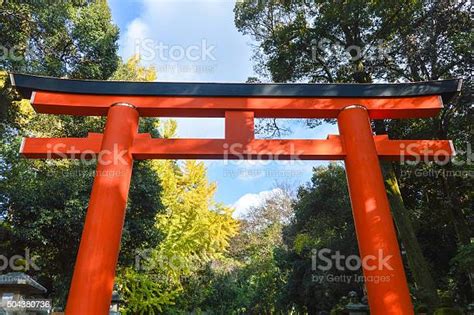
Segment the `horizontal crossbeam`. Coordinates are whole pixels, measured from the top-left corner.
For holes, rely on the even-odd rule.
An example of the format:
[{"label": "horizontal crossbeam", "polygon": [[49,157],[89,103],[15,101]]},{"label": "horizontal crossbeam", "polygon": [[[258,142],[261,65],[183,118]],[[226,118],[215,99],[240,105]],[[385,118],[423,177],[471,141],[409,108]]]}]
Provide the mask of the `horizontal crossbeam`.
[{"label": "horizontal crossbeam", "polygon": [[[148,134],[139,134],[135,139],[131,150],[133,158],[137,160],[154,159],[205,159],[282,160],[343,160],[346,155],[343,144],[339,136],[330,136],[324,140],[291,140],[275,139],[271,140],[257,139],[251,139],[245,143],[231,142],[224,139],[171,139],[153,138]],[[28,158],[74,158],[74,159],[95,157],[99,154],[103,135],[91,133],[87,138],[25,138],[22,145],[21,154]],[[377,152],[381,160],[412,160],[416,159],[427,160],[432,160],[436,158],[448,158],[456,153],[450,140],[391,140],[386,136],[374,136]]]},{"label": "horizontal crossbeam", "polygon": [[38,91],[33,94],[31,101],[32,105],[37,112],[51,114],[64,114],[86,116],[106,116],[110,106],[115,103],[129,103],[136,107],[141,117],[224,117],[226,111],[253,111],[256,118],[335,118],[344,107],[353,104],[361,105],[367,108],[371,119],[428,117],[435,116],[443,107],[441,97],[435,96],[402,97],[396,98],[283,98],[269,97],[247,98],[229,97],[225,98],[203,97],[182,97],[95,95],[71,94]]}]

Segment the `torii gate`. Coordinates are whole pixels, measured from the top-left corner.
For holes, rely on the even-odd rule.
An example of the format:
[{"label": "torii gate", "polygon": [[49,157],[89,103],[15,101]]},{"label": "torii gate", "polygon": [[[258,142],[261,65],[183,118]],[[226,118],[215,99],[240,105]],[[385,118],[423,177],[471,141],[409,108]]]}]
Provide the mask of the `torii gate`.
[{"label": "torii gate", "polygon": [[[364,266],[363,272],[366,279],[389,279],[381,282],[365,281],[372,315],[413,314],[413,308],[380,167],[379,159],[387,160],[448,158],[456,153],[450,140],[393,140],[372,134],[370,119],[424,118],[437,115],[446,101],[460,90],[461,80],[453,80],[396,84],[269,84],[122,82],[69,80],[11,73],[11,82],[25,98],[31,97],[31,103],[37,113],[100,116],[107,116],[104,134],[89,134],[87,138],[25,138],[19,153],[28,158],[77,158],[82,154],[100,155],[66,308],[67,315],[85,315],[108,314],[110,304],[132,170],[133,160],[154,159],[254,159],[264,156],[274,159],[333,160],[344,160],[361,258],[371,259],[375,267],[386,256],[391,268],[370,268]],[[139,117],[225,117],[225,139],[154,139],[148,134],[137,133]],[[329,135],[326,140],[263,140],[254,138],[254,117],[259,118],[337,118],[340,135]],[[228,151],[232,144],[239,144],[238,148]]]}]

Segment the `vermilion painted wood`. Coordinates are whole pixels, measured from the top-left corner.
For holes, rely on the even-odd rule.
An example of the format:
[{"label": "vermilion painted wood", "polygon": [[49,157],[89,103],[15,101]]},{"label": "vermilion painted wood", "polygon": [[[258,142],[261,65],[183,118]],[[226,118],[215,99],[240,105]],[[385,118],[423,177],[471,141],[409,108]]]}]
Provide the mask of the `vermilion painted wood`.
[{"label": "vermilion painted wood", "polygon": [[229,141],[243,144],[249,142],[255,138],[254,131],[254,113],[250,111],[225,111],[225,138]]},{"label": "vermilion painted wood", "polygon": [[256,118],[336,118],[340,111],[349,104],[360,104],[368,109],[370,118],[375,119],[430,117],[438,114],[443,106],[440,96],[430,96],[391,98],[299,98],[259,97],[245,98],[223,97],[170,97],[148,96],[128,96],[71,94],[37,91],[32,96],[32,105],[38,113],[79,115],[84,116],[105,116],[110,105],[119,102],[124,102],[132,104],[137,108],[141,117],[224,117],[226,111],[253,111]]},{"label": "vermilion painted wood", "polygon": [[401,160],[410,160],[431,161],[435,160],[440,161],[445,161],[456,155],[454,146],[451,140],[391,140],[385,135],[376,135],[374,138],[377,154],[381,159],[386,160],[400,161]]},{"label": "vermilion painted wood", "polygon": [[255,139],[244,143],[232,142],[222,139],[136,139],[133,150],[135,159],[228,159],[233,160],[237,159],[246,160],[256,159],[267,160],[296,160],[300,158],[306,160],[312,159],[317,160],[341,160],[344,155],[340,141],[338,139],[324,140],[269,140]]},{"label": "vermilion painted wood", "polygon": [[89,133],[87,138],[24,138],[20,150],[20,154],[26,158],[39,159],[53,159],[68,158],[79,159],[83,158],[87,159],[93,157],[90,155],[96,155],[100,152],[100,148],[102,143],[103,135],[99,133]]},{"label": "vermilion painted wood", "polygon": [[[327,140],[304,140],[298,139],[272,140],[254,139],[247,142],[237,142],[224,139],[154,139],[148,134],[139,134],[135,138],[131,150],[134,160],[152,159],[253,159],[257,158],[281,160],[299,159],[304,160],[343,160],[346,154],[339,136],[333,135],[329,136]],[[99,153],[102,140],[102,134],[91,134],[86,138],[24,138],[21,154],[28,158],[87,158]],[[417,158],[423,160],[432,160],[436,157],[440,159],[446,159],[456,154],[450,140],[389,140],[387,136],[373,136],[379,158],[385,160],[412,160]]]},{"label": "vermilion painted wood", "polygon": [[[85,222],[68,297],[66,311],[67,315],[108,314],[111,301],[115,275],[115,270],[118,258],[125,215],[125,211],[133,165],[133,159],[130,149],[138,129],[139,116],[136,110],[130,107],[122,106],[114,106],[110,108],[100,149],[104,154],[97,164],[97,170],[93,185]],[[118,153],[122,159],[117,159]]]},{"label": "vermilion painted wood", "polygon": [[414,314],[395,229],[386,192],[367,110],[361,107],[349,107],[341,112],[338,118],[339,128],[346,152],[345,163],[348,184],[360,254],[362,261],[368,261],[362,264],[363,273],[366,278],[365,285],[367,289],[370,309],[370,313],[376,315],[407,315]]}]

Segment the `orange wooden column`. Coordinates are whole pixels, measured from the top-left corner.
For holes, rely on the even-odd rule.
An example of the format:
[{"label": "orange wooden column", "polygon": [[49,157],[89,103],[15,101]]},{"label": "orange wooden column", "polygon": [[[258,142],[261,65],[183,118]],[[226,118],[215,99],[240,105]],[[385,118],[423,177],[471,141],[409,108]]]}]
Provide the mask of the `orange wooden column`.
[{"label": "orange wooden column", "polygon": [[250,111],[225,111],[225,139],[229,141],[234,142],[240,141],[242,145],[243,144],[247,144],[254,139],[254,112]]},{"label": "orange wooden column", "polygon": [[370,124],[369,115],[365,107],[357,105],[352,105],[343,109],[338,116],[339,131],[346,151],[345,164],[360,254],[363,264],[363,272],[368,295],[371,314],[378,315],[405,315],[414,314],[397,239],[377,153]]},{"label": "orange wooden column", "polygon": [[137,133],[139,116],[137,110],[131,105],[123,103],[118,103],[111,106],[108,111],[107,120],[97,165],[97,170],[93,185],[91,196],[84,227],[66,308],[66,315],[95,315],[108,314],[112,296],[116,264],[118,259],[126,205],[132,172],[133,160],[130,148]]}]

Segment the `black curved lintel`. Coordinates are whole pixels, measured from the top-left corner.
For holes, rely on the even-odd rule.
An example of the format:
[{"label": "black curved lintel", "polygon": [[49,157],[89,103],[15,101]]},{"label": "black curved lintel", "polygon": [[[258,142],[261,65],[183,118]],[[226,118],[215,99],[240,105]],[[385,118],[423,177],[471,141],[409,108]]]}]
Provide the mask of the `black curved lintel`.
[{"label": "black curved lintel", "polygon": [[406,83],[372,84],[327,84],[295,83],[282,84],[276,83],[196,83],[152,82],[107,81],[89,80],[78,80],[10,73],[12,83],[24,98],[30,98],[33,91],[43,91],[97,95],[132,95],[155,96],[200,97],[292,97],[296,98],[317,97],[346,97],[350,98],[395,97],[407,97],[433,95],[441,95],[445,103],[459,91],[463,80],[459,79]]}]

